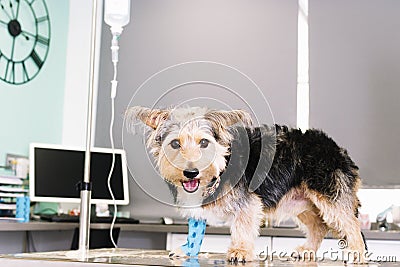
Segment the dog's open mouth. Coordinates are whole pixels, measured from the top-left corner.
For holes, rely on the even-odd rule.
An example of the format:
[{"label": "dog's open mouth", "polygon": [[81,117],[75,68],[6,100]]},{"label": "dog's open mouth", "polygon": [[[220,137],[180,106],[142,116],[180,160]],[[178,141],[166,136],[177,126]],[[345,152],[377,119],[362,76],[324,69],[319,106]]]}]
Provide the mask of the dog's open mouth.
[{"label": "dog's open mouth", "polygon": [[197,191],[199,187],[200,183],[200,180],[198,179],[193,179],[188,181],[182,182],[182,183],[184,190],[189,193],[193,193]]}]

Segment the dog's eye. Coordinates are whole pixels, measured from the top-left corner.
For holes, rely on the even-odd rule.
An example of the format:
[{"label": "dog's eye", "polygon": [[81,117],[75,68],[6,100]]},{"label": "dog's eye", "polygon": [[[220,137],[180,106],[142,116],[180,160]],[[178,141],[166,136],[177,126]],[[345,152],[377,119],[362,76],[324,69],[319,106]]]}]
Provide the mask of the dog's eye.
[{"label": "dog's eye", "polygon": [[172,140],[170,144],[173,149],[179,149],[180,147],[180,143],[178,139],[173,139],[175,140]]},{"label": "dog's eye", "polygon": [[206,148],[208,146],[209,142],[209,140],[202,138],[204,139],[201,139],[199,143],[201,148]]}]

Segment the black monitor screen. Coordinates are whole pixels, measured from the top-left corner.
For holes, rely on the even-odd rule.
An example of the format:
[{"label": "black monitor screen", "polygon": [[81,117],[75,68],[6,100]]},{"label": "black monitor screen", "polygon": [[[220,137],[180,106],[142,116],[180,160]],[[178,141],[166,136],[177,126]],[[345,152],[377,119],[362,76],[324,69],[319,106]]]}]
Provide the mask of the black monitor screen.
[{"label": "black monitor screen", "polygon": [[[85,151],[46,148],[34,147],[34,193],[35,197],[55,198],[70,198],[79,199],[80,196],[79,185],[83,178],[84,173]],[[90,177],[92,184],[92,200],[111,200],[111,196],[108,190],[107,184],[107,180],[112,161],[112,153],[91,152]],[[116,200],[124,200],[124,190],[123,167],[121,154],[116,153],[114,169],[111,180],[111,187]]]}]

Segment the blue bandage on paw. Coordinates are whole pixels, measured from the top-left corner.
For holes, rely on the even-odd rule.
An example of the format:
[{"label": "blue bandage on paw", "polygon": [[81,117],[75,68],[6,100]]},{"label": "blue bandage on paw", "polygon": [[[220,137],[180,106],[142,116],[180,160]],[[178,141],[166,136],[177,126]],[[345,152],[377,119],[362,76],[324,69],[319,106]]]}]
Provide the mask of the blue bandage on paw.
[{"label": "blue bandage on paw", "polygon": [[188,225],[189,229],[187,239],[187,244],[183,245],[180,247],[184,253],[188,256],[193,257],[198,256],[203,240],[206,228],[206,221],[204,220],[196,220],[192,218],[191,217],[188,221]]}]

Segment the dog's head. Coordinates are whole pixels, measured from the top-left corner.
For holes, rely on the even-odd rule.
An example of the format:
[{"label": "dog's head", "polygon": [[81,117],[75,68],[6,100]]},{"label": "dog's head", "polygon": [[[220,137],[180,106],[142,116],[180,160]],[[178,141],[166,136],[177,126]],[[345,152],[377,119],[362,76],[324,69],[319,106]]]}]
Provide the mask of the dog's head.
[{"label": "dog's head", "polygon": [[161,110],[142,107],[131,107],[126,114],[127,121],[139,120],[146,124],[150,130],[147,139],[147,144],[151,151],[155,159],[161,175],[166,181],[175,186],[182,188],[188,193],[194,193],[202,190],[203,197],[208,196],[212,190],[215,190],[215,186],[219,181],[220,175],[225,169],[226,165],[226,161],[225,157],[229,155],[231,142],[233,137],[230,131],[230,127],[237,124],[241,124],[249,127],[252,123],[250,115],[244,111],[240,110],[224,111],[211,110],[204,108],[182,108]]}]

